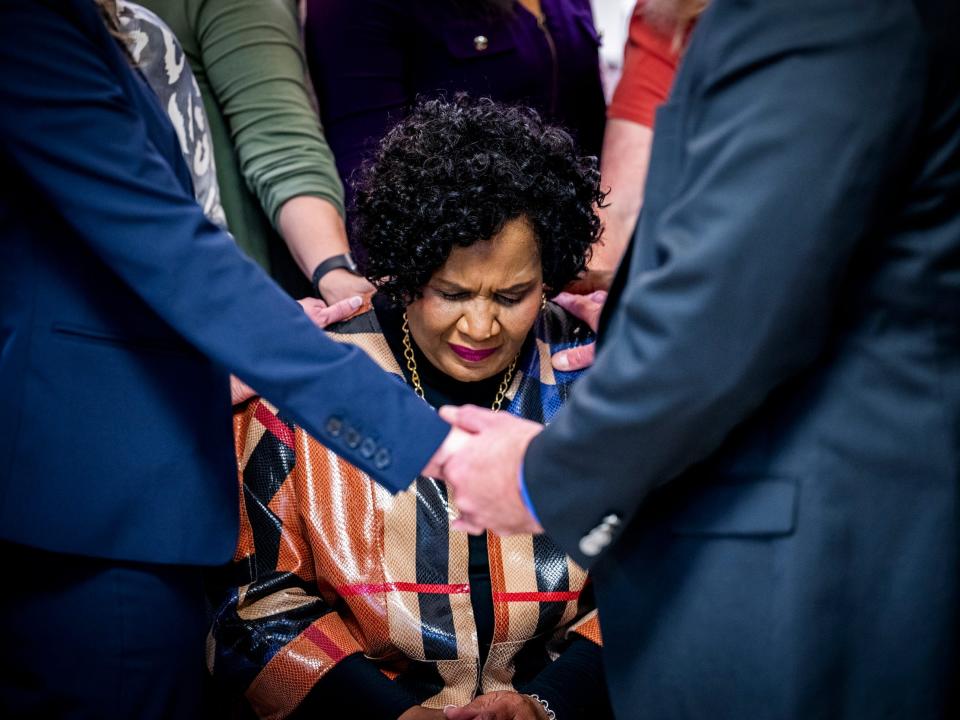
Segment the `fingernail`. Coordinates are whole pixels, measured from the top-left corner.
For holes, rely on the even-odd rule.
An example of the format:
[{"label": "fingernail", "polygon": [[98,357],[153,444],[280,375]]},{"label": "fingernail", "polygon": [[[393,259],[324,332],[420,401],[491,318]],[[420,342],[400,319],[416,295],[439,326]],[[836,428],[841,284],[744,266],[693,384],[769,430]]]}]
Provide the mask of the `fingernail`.
[{"label": "fingernail", "polygon": [[559,369],[563,371],[569,370],[570,366],[570,362],[567,355],[560,355],[554,358],[554,366]]},{"label": "fingernail", "polygon": [[354,296],[349,299],[349,304],[351,308],[355,309],[360,307],[363,303],[363,298],[359,296]]},{"label": "fingernail", "polygon": [[458,408],[455,406],[445,406],[440,407],[438,411],[441,417],[448,422],[455,424],[458,414]]}]

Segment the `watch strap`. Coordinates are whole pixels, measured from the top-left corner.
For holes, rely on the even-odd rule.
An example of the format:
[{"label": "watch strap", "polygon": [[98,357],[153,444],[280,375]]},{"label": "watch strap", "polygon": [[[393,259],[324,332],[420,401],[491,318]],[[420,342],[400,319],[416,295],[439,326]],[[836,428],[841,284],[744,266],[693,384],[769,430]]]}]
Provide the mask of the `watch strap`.
[{"label": "watch strap", "polygon": [[337,269],[345,269],[354,274],[359,275],[356,264],[353,259],[351,254],[349,252],[329,257],[318,265],[313,272],[311,279],[311,284],[315,294],[320,297],[319,284],[320,280],[328,273]]}]

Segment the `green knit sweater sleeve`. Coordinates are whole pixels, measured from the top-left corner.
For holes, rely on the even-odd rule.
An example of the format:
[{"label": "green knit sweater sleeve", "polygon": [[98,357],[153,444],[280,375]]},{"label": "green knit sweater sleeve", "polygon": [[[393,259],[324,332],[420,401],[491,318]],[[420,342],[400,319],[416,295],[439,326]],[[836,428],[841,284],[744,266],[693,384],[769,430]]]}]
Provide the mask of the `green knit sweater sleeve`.
[{"label": "green knit sweater sleeve", "polygon": [[296,4],[293,0],[195,0],[193,12],[193,23],[203,63],[211,85],[225,116],[246,183],[259,200],[268,218],[276,225],[278,212],[286,201],[301,194],[326,198],[343,213],[343,190],[331,153],[308,95],[305,65],[299,32]]}]

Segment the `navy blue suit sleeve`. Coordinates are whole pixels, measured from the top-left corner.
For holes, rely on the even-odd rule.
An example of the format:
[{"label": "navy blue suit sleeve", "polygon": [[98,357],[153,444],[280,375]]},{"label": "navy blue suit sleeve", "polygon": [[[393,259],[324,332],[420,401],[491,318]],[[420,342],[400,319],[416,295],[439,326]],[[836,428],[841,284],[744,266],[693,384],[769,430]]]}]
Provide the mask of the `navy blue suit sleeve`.
[{"label": "navy blue suit sleeve", "polygon": [[838,298],[857,251],[866,252],[882,228],[885,203],[903,189],[896,186],[922,115],[927,60],[918,22],[910,2],[714,2],[696,29],[670,102],[658,112],[646,201],[624,290],[611,314],[594,367],[573,391],[571,401],[527,451],[524,470],[527,486],[544,527],[576,561],[588,567],[598,559],[579,552],[578,543],[608,512],[620,514],[624,528],[650,491],[706,457],[780,385],[814,363],[839,315]]},{"label": "navy blue suit sleeve", "polygon": [[160,316],[202,352],[246,381],[334,450],[394,491],[408,486],[442,441],[449,428],[408,389],[386,375],[363,352],[330,341],[256,265],[242,256],[230,236],[211,224],[155,145],[128,94],[137,79],[103,29],[85,25],[80,3],[3,2],[0,6],[0,134],[2,149],[88,246]]}]

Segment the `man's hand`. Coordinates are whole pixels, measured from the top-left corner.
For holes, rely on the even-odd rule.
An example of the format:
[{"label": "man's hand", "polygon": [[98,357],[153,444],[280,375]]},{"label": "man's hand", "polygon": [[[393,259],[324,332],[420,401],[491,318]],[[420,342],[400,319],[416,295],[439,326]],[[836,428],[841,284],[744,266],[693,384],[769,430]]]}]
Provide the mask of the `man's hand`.
[{"label": "man's hand", "polygon": [[470,437],[468,433],[454,426],[421,473],[422,475],[432,477],[438,477],[442,476],[444,463],[455,453],[466,444]]},{"label": "man's hand", "polygon": [[[596,291],[588,295],[579,295],[568,293],[561,293],[554,298],[554,302],[564,308],[573,315],[587,323],[595,333],[598,327],[600,314],[607,297],[607,291]],[[590,344],[559,352],[551,356],[551,362],[554,368],[561,371],[571,371],[583,369],[592,365],[595,357],[595,344]]]},{"label": "man's hand", "polygon": [[[331,324],[344,320],[355,312],[364,302],[364,298],[358,295],[354,295],[329,306],[322,300],[314,298],[305,298],[298,301],[309,318],[321,329]],[[259,394],[232,374],[230,380],[232,404],[237,405]]]},{"label": "man's hand", "polygon": [[512,691],[496,691],[479,696],[466,706],[458,707],[449,706],[443,710],[446,720],[546,720],[547,715],[542,705],[531,697]]},{"label": "man's hand", "polygon": [[497,413],[471,405],[461,407],[445,406],[440,409],[441,418],[468,434],[455,437],[449,452],[442,460],[440,470],[434,474],[444,479],[451,488],[460,516],[450,525],[454,529],[480,535],[485,527],[501,535],[543,532],[542,528],[531,516],[522,501],[519,485],[519,472],[526,449],[533,437],[543,430],[542,425],[504,413]]}]

